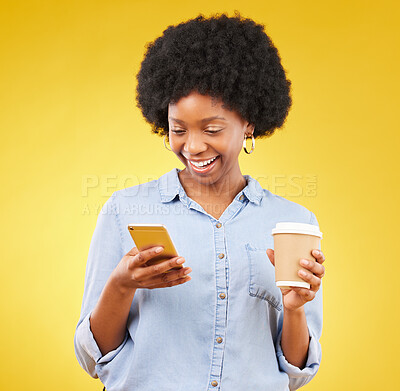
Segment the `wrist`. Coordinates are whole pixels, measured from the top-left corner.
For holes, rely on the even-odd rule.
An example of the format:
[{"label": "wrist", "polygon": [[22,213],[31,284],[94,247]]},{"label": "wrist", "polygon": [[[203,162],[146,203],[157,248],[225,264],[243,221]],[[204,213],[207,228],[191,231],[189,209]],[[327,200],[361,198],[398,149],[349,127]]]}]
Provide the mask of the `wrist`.
[{"label": "wrist", "polygon": [[304,306],[300,306],[302,307],[294,308],[295,309],[291,308],[284,307],[284,314],[286,314],[296,316],[302,316],[304,313]]},{"label": "wrist", "polygon": [[136,291],[136,288],[133,288],[129,286],[122,280],[118,274],[113,272],[110,276],[109,280],[108,280],[107,284],[112,291],[116,294],[117,294],[122,297],[120,298],[124,298],[127,296],[131,296],[133,297]]}]

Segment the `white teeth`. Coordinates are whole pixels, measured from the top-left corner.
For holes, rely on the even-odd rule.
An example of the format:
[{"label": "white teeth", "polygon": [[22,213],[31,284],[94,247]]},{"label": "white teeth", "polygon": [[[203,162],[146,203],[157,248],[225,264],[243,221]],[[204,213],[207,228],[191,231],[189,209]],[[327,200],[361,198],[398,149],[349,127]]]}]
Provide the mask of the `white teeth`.
[{"label": "white teeth", "polygon": [[192,164],[197,167],[202,167],[209,164],[217,158],[218,157],[215,157],[206,161],[199,162],[195,162],[191,161]]}]

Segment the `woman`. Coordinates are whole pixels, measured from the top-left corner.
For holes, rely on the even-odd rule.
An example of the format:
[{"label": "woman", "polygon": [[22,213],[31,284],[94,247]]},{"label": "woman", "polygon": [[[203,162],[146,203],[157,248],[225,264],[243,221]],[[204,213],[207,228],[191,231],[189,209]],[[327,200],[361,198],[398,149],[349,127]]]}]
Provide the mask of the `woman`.
[{"label": "woman", "polygon": [[[290,83],[286,78],[277,50],[260,25],[235,13],[235,17],[214,16],[207,19],[202,16],[166,29],[162,35],[149,45],[138,76],[137,96],[138,106],[156,134],[164,135],[164,142],[186,167],[182,170],[174,169],[153,181],[114,192],[100,213],[89,251],[82,309],[75,336],[75,349],[80,364],[92,377],[99,377],[108,390],[164,391],[169,390],[294,390],[309,382],[318,371],[321,355],[319,340],[322,328],[322,297],[320,286],[324,272],[322,251],[313,250],[315,261],[303,265],[308,271],[302,278],[311,284],[311,289],[299,288],[281,290],[275,286],[272,229],[279,220],[318,224],[314,214],[303,207],[265,190],[250,176],[241,174],[238,157],[243,145],[245,152],[251,153],[255,146],[254,140],[271,134],[283,124],[291,104]],[[139,252],[133,244],[127,228],[128,223],[160,223],[166,225],[180,256],[150,267],[147,263],[163,249],[152,248]],[[188,266],[165,273],[173,267],[185,262]],[[252,138],[251,150],[243,143]]]}]

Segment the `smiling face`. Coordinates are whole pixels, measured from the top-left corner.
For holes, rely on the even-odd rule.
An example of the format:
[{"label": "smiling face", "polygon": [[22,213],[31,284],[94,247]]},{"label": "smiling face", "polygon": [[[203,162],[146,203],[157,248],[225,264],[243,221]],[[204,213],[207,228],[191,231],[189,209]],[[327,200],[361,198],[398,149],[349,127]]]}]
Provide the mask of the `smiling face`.
[{"label": "smiling face", "polygon": [[169,105],[168,110],[169,132],[169,141],[172,150],[187,168],[181,172],[181,178],[187,181],[196,182],[202,185],[216,185],[224,183],[234,186],[243,181],[238,162],[238,156],[241,151],[244,135],[251,135],[254,128],[236,112],[224,108],[223,102],[207,95],[202,95],[193,91],[191,94],[180,99],[177,103]]}]

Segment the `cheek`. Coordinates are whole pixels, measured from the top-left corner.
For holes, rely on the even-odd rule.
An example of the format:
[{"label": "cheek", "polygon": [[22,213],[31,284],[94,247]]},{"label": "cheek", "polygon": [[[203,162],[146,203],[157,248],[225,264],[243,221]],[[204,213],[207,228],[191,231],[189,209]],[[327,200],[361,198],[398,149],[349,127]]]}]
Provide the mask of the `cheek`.
[{"label": "cheek", "polygon": [[170,141],[169,145],[172,150],[172,151],[176,156],[182,163],[186,164],[186,159],[182,156],[182,152],[184,144],[183,142],[175,137],[173,137]]},{"label": "cheek", "polygon": [[170,147],[175,153],[179,153],[180,150],[182,146],[182,143],[178,140],[180,139],[175,139],[177,138],[173,136],[169,138],[169,143]]},{"label": "cheek", "polygon": [[234,141],[232,140],[227,146],[225,150],[225,154],[230,156],[232,158],[237,158],[239,155],[241,151],[242,147],[242,142],[239,140],[235,139]]}]

